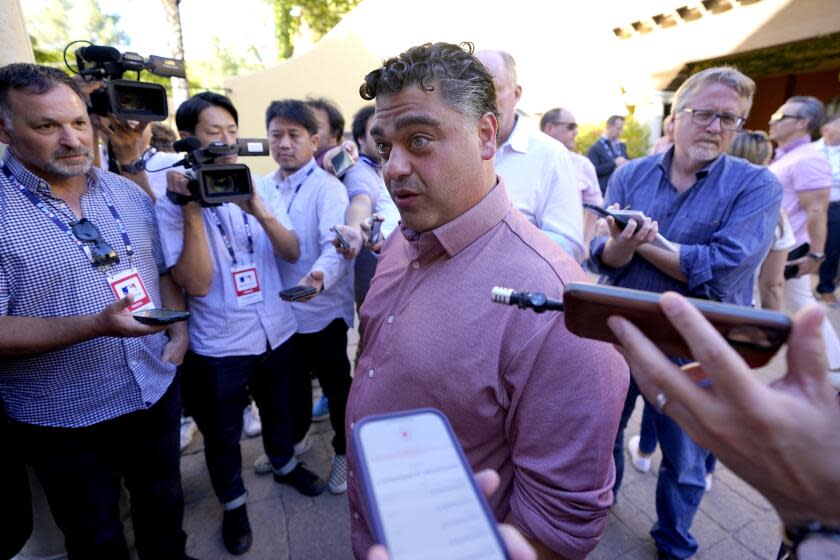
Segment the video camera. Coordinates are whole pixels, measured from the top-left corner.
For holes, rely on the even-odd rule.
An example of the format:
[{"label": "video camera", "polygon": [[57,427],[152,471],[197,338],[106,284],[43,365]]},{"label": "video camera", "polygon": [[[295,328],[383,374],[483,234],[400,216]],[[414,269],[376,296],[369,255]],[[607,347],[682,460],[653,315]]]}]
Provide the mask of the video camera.
[{"label": "video camera", "polygon": [[173,148],[177,152],[186,152],[185,159],[174,165],[182,165],[187,169],[189,196],[167,190],[167,196],[175,205],[183,205],[193,200],[197,200],[204,207],[218,206],[226,202],[244,201],[249,200],[253,189],[250,170],[245,164],[218,164],[214,161],[220,157],[236,154],[242,156],[264,156],[269,154],[267,139],[239,139],[237,144],[229,145],[219,142],[212,142],[205,148],[200,148],[200,141],[193,136],[174,142]]},{"label": "video camera", "polygon": [[[101,116],[112,114],[124,120],[134,120],[144,122],[165,120],[169,116],[166,92],[165,88],[158,84],[139,81],[139,73],[144,70],[163,77],[173,77],[186,78],[184,60],[153,56],[147,60],[137,53],[129,52],[123,53],[112,47],[90,45],[76,49],[77,73],[88,79],[104,80],[105,87],[94,91],[90,96],[91,104],[90,111]],[[138,81],[122,79],[123,74],[128,71],[137,71]]]}]

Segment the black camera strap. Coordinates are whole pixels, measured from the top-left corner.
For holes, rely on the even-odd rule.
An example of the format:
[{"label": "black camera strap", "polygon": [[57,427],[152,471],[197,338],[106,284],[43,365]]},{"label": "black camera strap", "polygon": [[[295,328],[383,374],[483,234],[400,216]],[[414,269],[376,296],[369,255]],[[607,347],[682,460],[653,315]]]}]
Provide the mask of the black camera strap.
[{"label": "black camera strap", "polygon": [[[238,264],[234,248],[230,238],[225,231],[222,221],[217,208],[213,207],[211,210],[214,220],[222,238],[226,248],[231,258],[234,265]],[[254,256],[254,244],[250,225],[247,214],[242,209],[242,215],[246,234],[248,241],[248,250],[253,262]]]},{"label": "black camera strap", "polygon": [[[70,225],[59,219],[60,212],[50,203],[20,183],[8,167],[4,165],[2,169],[4,174],[33,205],[40,210],[79,247],[88,260],[95,262],[89,248],[75,236]],[[130,239],[119,214],[111,198],[105,191],[104,185],[100,185],[107,206],[116,222],[124,244],[125,250],[130,262],[134,252]]]}]

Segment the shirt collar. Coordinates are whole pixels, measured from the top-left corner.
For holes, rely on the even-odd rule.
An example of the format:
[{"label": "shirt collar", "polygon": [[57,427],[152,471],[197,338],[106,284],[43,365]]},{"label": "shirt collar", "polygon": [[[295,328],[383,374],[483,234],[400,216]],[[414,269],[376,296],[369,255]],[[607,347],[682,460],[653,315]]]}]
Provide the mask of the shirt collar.
[{"label": "shirt collar", "polygon": [[[671,146],[667,151],[653,157],[659,157],[659,165],[666,177],[670,180],[670,170],[675,147]],[[724,160],[723,153],[721,155],[712,160],[694,174],[696,178],[698,180],[705,178],[720,162]]]},{"label": "shirt collar", "polygon": [[519,115],[516,114],[514,125],[508,138],[500,147],[500,149],[508,146],[515,151],[522,153],[527,153],[528,147],[528,141],[529,137],[527,129]]},{"label": "shirt collar", "polygon": [[287,184],[290,186],[296,186],[302,182],[316,163],[313,157],[310,161],[303,166],[288,177],[284,178],[282,173],[282,169],[278,168],[275,172],[272,177],[274,181],[277,185],[282,185]]},{"label": "shirt collar", "polygon": [[[14,177],[20,184],[29,189],[47,195],[51,195],[51,188],[48,182],[33,173],[23,165],[13,153],[11,149],[7,148],[2,158],[2,164],[8,168],[12,173]],[[101,170],[92,165],[86,175],[88,190],[92,189],[99,185]]]},{"label": "shirt collar", "polygon": [[[497,183],[479,202],[462,214],[449,222],[424,234],[420,234],[401,224],[402,233],[410,243],[421,243],[425,237],[433,237],[451,259],[456,255],[493,228],[510,212],[512,205],[506,191],[502,178],[497,175]],[[425,252],[426,243],[422,243],[421,252]]]},{"label": "shirt collar", "polygon": [[776,152],[774,156],[774,161],[780,159],[789,153],[805,145],[810,143],[810,138],[807,134],[799,139],[784,147],[777,147]]}]

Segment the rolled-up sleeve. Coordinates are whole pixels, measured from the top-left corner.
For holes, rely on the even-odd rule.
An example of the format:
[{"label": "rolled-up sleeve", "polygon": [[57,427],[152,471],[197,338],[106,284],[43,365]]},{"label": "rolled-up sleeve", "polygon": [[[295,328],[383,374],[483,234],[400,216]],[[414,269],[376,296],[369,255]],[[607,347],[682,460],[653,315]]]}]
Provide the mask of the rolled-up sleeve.
[{"label": "rolled-up sleeve", "polygon": [[[562,326],[562,315],[558,316],[529,339],[513,358],[504,375],[505,390],[510,397],[510,408],[505,427],[507,439],[511,443],[514,468],[514,482],[510,502],[511,519],[523,533],[570,559],[584,558],[598,543],[605,528],[607,515],[613,502],[612,491],[615,475],[612,451],[629,381],[629,373],[625,362],[610,345],[574,336]],[[590,372],[585,382],[580,378],[583,371]]]},{"label": "rolled-up sleeve", "polygon": [[755,182],[738,197],[728,215],[712,234],[710,242],[682,243],[680,249],[680,269],[687,279],[688,288],[691,293],[715,300],[722,300],[731,295],[733,286],[740,286],[749,279],[765,257],[778,221],[782,194],[781,184],[768,172],[761,175],[762,179]]}]

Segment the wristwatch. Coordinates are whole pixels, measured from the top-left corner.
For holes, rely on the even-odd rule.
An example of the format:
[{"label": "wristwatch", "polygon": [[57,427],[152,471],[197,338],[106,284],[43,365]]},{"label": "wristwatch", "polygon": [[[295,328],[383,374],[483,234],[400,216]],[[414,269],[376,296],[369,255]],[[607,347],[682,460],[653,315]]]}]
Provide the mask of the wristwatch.
[{"label": "wristwatch", "polygon": [[791,558],[795,560],[814,560],[840,557],[840,528],[826,526],[818,522],[811,522],[801,526],[785,529],[784,541],[792,550]]},{"label": "wristwatch", "polygon": [[148,160],[158,151],[154,148],[146,149],[137,160],[127,164],[118,164],[119,171],[124,173],[135,174],[145,170]]},{"label": "wristwatch", "polygon": [[807,252],[806,256],[817,261],[817,262],[821,262],[825,260],[825,254],[816,253],[812,252]]}]

